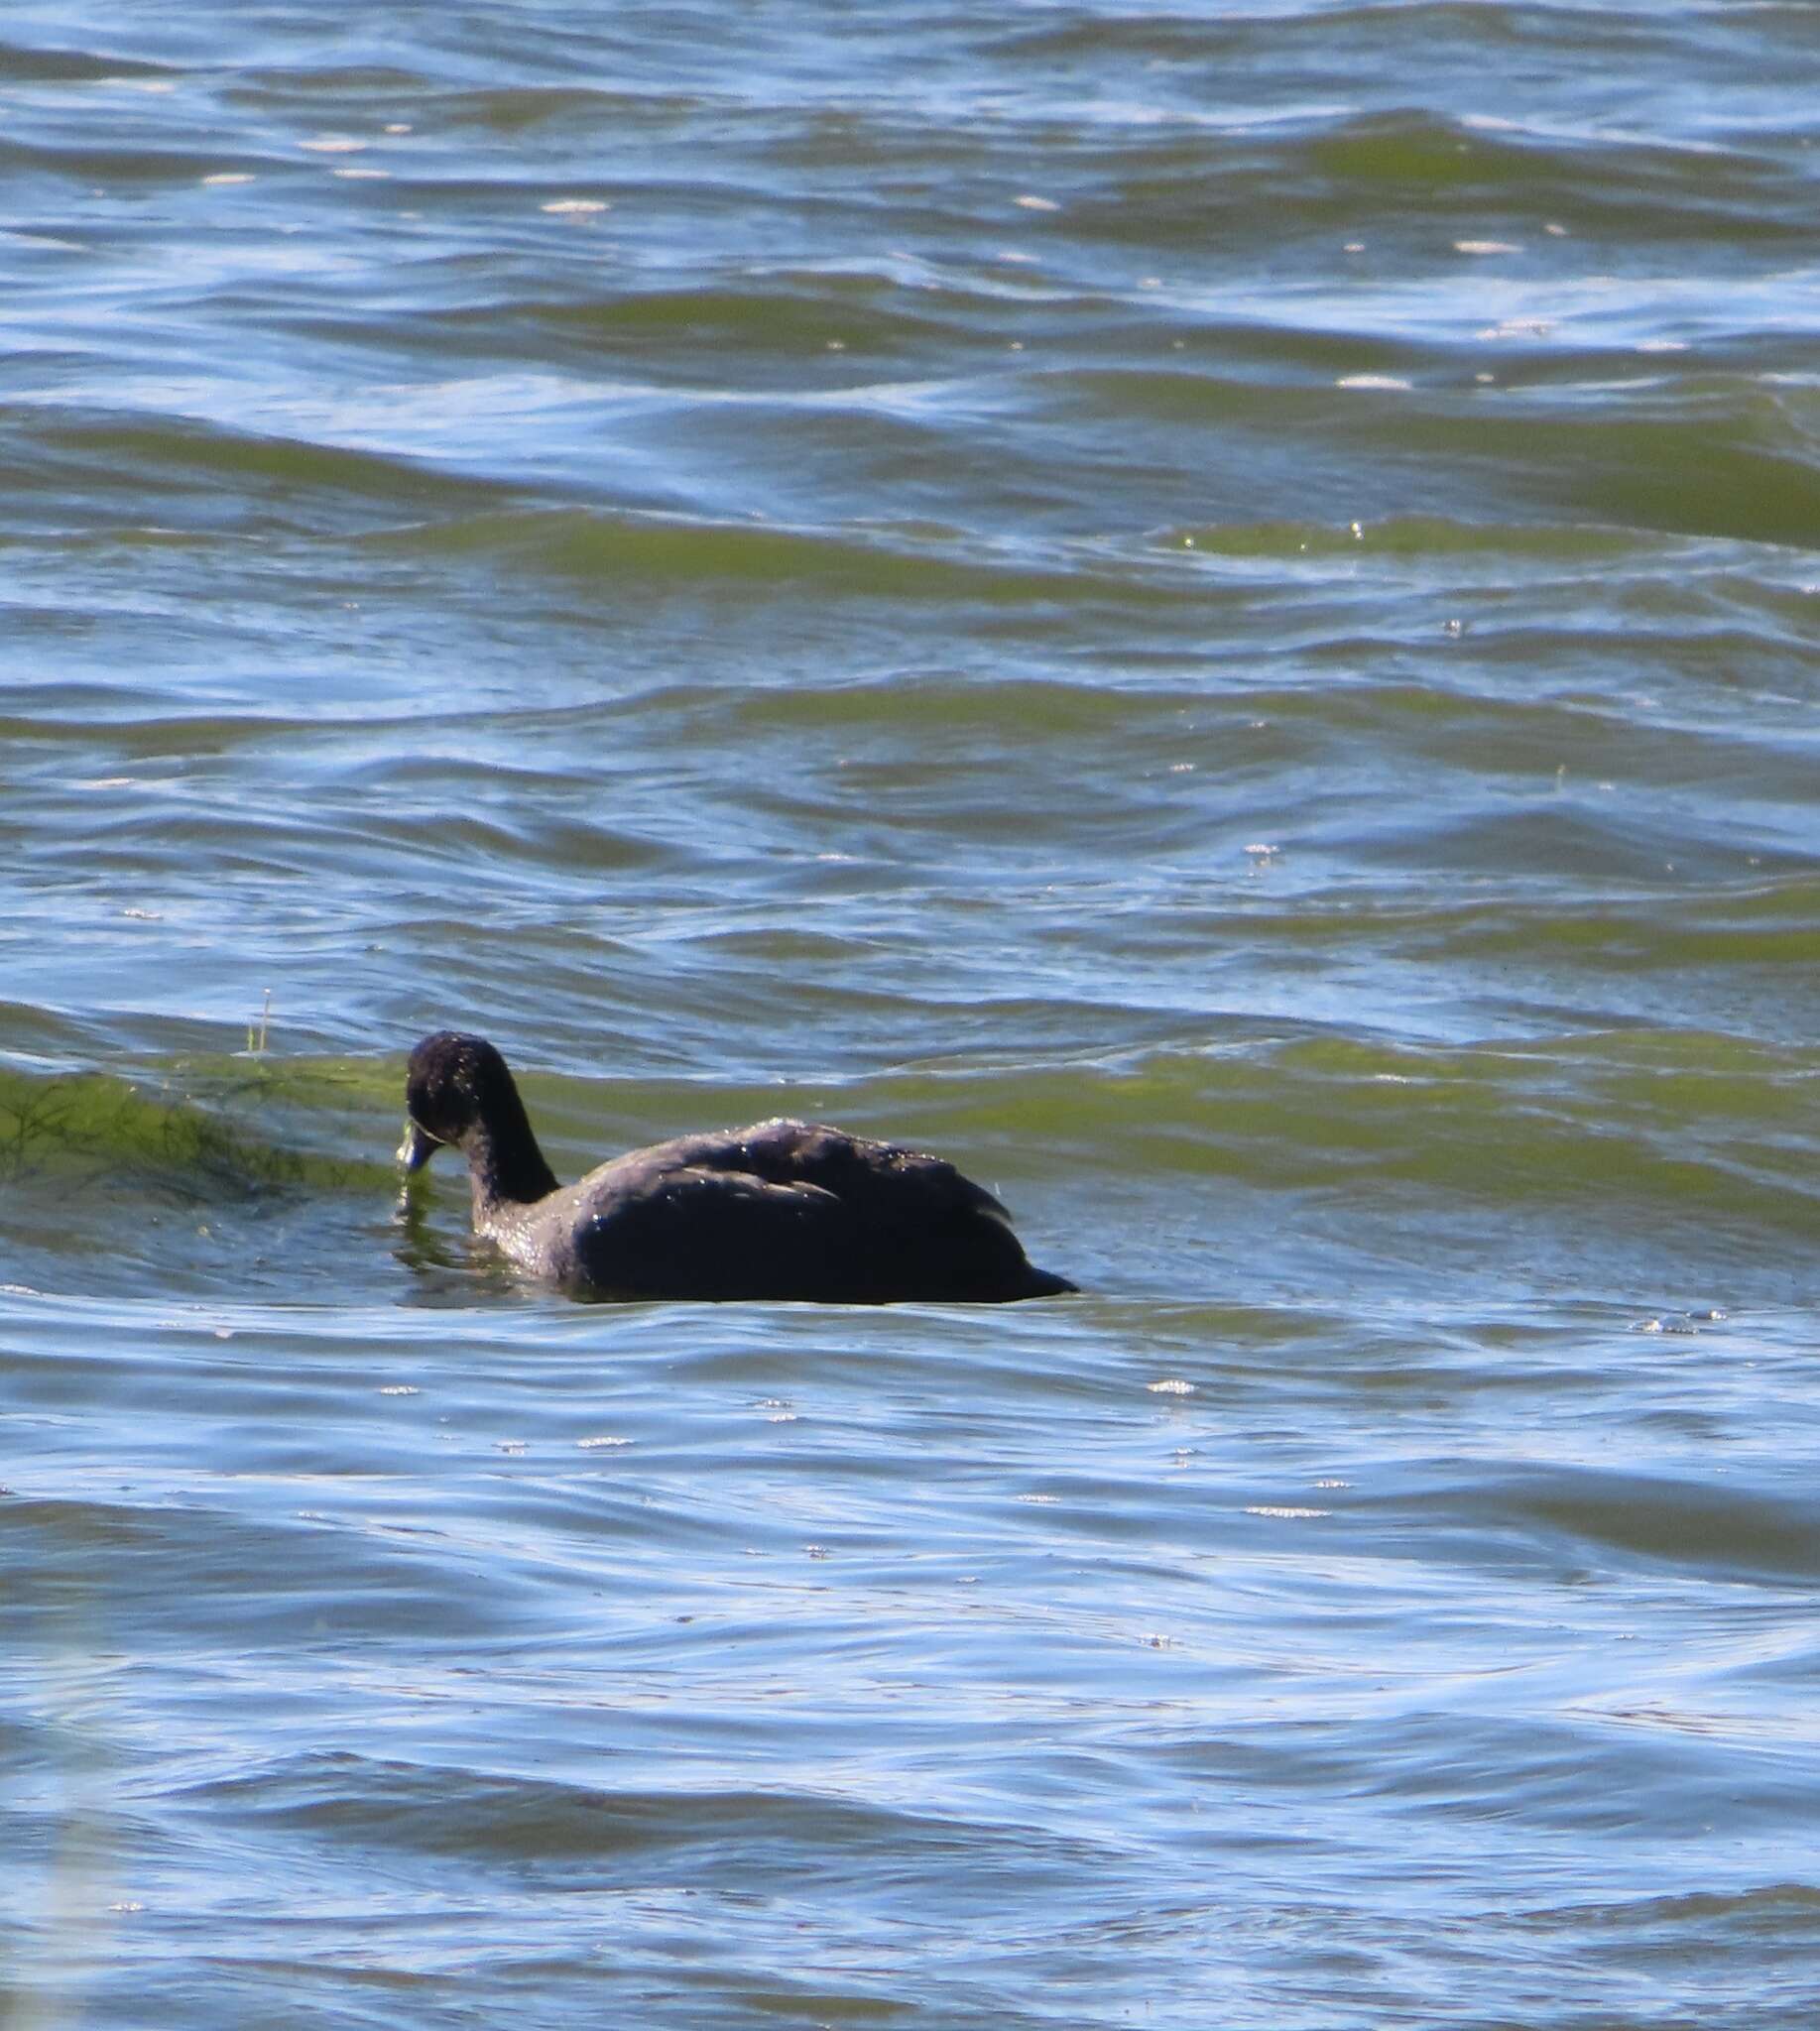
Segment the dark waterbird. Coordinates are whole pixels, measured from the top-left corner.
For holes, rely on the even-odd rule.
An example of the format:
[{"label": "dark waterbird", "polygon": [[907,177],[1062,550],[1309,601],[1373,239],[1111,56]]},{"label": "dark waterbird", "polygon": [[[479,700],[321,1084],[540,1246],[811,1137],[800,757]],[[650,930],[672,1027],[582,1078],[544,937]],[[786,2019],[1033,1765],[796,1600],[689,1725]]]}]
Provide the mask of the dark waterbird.
[{"label": "dark waterbird", "polygon": [[1076,1286],[1030,1263],[998,1199],[941,1159],[817,1125],[780,1118],[742,1129],[681,1136],[611,1160],[561,1188],[540,1149],[503,1055],[486,1039],[444,1030],[420,1041],[408,1062],[406,1136],[398,1154],[410,1175],[444,1143],[464,1153],[470,1171],[473,1227],[518,1265],[581,1295],[716,1299],[789,1299],[865,1303],[916,1300],[1002,1302],[1071,1291]]}]

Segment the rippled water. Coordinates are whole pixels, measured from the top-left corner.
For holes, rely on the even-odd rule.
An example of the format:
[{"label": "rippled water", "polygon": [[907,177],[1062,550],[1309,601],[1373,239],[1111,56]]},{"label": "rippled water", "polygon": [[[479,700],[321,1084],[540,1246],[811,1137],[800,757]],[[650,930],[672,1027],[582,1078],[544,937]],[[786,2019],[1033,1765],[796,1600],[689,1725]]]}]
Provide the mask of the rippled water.
[{"label": "rippled water", "polygon": [[[20,0],[2,26],[0,932],[0,2020],[10,2031],[498,2025],[1307,2028],[1446,2022],[1577,2031],[1797,2023],[1820,1985],[1813,1338],[1820,839],[1814,813],[1820,497],[1815,9],[1801,4],[1385,4],[631,7],[84,9]],[[457,1180],[404,1221],[392,1164],[408,1046],[455,1023],[506,1047],[560,1174],[659,1135],[789,1110],[936,1147],[1009,1197],[1033,1254],[1088,1289],[1026,1307],[578,1306],[515,1282],[469,1239]]]}]

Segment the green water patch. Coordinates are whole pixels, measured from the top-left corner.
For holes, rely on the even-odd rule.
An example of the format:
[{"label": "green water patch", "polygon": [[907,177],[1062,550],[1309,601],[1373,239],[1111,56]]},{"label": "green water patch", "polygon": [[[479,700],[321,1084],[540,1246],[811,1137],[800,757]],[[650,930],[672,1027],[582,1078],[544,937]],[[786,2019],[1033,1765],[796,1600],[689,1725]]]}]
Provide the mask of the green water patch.
[{"label": "green water patch", "polygon": [[29,84],[87,84],[116,80],[149,81],[156,84],[183,76],[180,67],[137,58],[109,49],[104,55],[75,48],[38,47],[9,40],[0,41],[0,72],[16,87]]},{"label": "green water patch", "polygon": [[1407,515],[1368,523],[1328,524],[1293,521],[1272,521],[1201,526],[1166,532],[1160,539],[1164,547],[1190,549],[1225,557],[1292,560],[1299,557],[1328,558],[1366,553],[1402,558],[1487,557],[1504,563],[1513,558],[1561,563],[1606,563],[1656,547],[1634,534],[1603,527],[1472,522],[1446,517]]},{"label": "green water patch", "polygon": [[538,323],[597,347],[650,348],[671,358],[679,348],[723,348],[747,363],[757,354],[782,355],[791,360],[827,360],[830,345],[865,356],[910,351],[942,335],[942,325],[927,314],[910,314],[900,307],[904,294],[894,282],[876,277],[814,274],[792,283],[777,277],[772,288],[668,290],[630,294],[610,300],[531,306],[528,314]]},{"label": "green water patch", "polygon": [[[1631,898],[1543,910],[1513,911],[1503,904],[1426,913],[1426,927],[1414,915],[1406,919],[1410,930],[1453,958],[1549,964],[1570,961],[1612,974],[1688,976],[1691,969],[1791,968],[1807,979],[1820,958],[1820,882],[1794,875],[1770,883],[1733,884],[1717,895],[1670,898]],[[1705,1050],[1713,1041],[1700,1034],[1697,1045]]]},{"label": "green water patch", "polygon": [[[1498,203],[1523,219],[1538,213],[1578,234],[1610,229],[1633,219],[1646,220],[1650,235],[1695,234],[1721,223],[1747,226],[1752,237],[1793,237],[1800,229],[1800,200],[1768,152],[1629,135],[1620,140],[1548,126],[1496,130],[1413,107],[1357,116],[1312,135],[1295,151],[1315,191],[1324,187],[1380,202],[1399,196],[1434,218]],[[1476,8],[1475,17],[1499,16],[1506,10]]]},{"label": "green water patch", "polygon": [[1097,572],[1077,546],[1057,546],[1052,567],[1037,565],[1027,550],[1011,556],[960,555],[901,529],[879,529],[863,539],[811,530],[560,509],[551,511],[487,513],[366,538],[367,542],[446,557],[479,552],[515,569],[541,569],[565,578],[650,590],[753,593],[807,587],[846,597],[886,597],[935,605],[966,598],[993,603],[1076,601],[1091,590],[1129,589],[1130,577],[1101,558]]},{"label": "green water patch", "polygon": [[[600,83],[499,83],[478,87],[425,86],[420,77],[405,72],[396,85],[386,83],[384,71],[361,77],[358,88],[393,106],[405,90],[415,93],[424,118],[433,117],[440,131],[455,135],[464,131],[512,136],[530,135],[544,129],[570,127],[589,132],[608,122],[616,130],[670,120],[696,103],[687,93],[620,91]],[[271,73],[271,87],[281,92],[297,90],[296,72],[286,70]],[[310,94],[340,88],[333,73],[326,79],[309,78]]]},{"label": "green water patch", "polygon": [[1085,1164],[1108,1185],[1224,1181],[1254,1189],[1431,1208],[1438,1220],[1465,1206],[1643,1228],[1658,1220],[1693,1220],[1715,1233],[1806,1235],[1812,1226],[1805,1141],[1791,1127],[1793,1089],[1815,1075],[1810,1057],[1715,1035],[1622,1030],[1512,1044],[1432,1049],[1325,1035],[1234,1050],[1157,1050],[1093,1065],[937,1080],[908,1077],[870,1084],[850,1126],[892,1121],[894,1135],[949,1149],[973,1147],[987,1167],[1060,1175]]},{"label": "green water patch", "polygon": [[1107,737],[1128,731],[1148,715],[1160,715],[1174,735],[1183,710],[1204,704],[1204,695],[1185,684],[1163,688],[1139,676],[1124,682],[1081,682],[1062,677],[1004,676],[988,669],[894,673],[891,677],[745,688],[731,700],[733,718],[754,733],[823,728],[847,734],[922,730],[928,737],[1004,735],[1024,743],[1083,736]]},{"label": "green water patch", "polygon": [[[436,469],[421,461],[298,438],[228,428],[184,417],[116,413],[92,409],[70,412],[49,421],[39,415],[25,416],[36,450],[30,475],[49,491],[74,490],[100,476],[109,488],[122,470],[141,475],[141,491],[155,487],[161,520],[172,521],[182,501],[200,502],[216,521],[246,515],[249,496],[288,521],[301,521],[325,502],[362,504],[370,513],[465,509],[510,498],[513,490],[500,483]],[[223,511],[224,487],[238,505]]]},{"label": "green water patch", "polygon": [[[1518,390],[1496,406],[1470,399],[1452,415],[1409,413],[1401,422],[1406,448],[1429,460],[1483,464],[1546,501],[1550,512],[1579,531],[1589,524],[1812,550],[1820,539],[1820,479],[1810,461],[1791,452],[1786,416],[1738,375],[1670,392],[1644,391],[1620,410],[1606,392],[1565,385]],[[1585,359],[1566,360],[1561,370],[1581,380],[1589,370]]]},{"label": "green water patch", "polygon": [[[366,1125],[382,1099],[371,1067],[272,1062],[249,1056],[176,1067],[155,1085],[99,1071],[46,1075],[0,1066],[0,1185],[55,1192],[100,1184],[170,1202],[207,1204],[301,1194],[383,1190],[395,1173],[376,1147],[374,1156],[331,1154],[330,1138],[356,1150],[369,1138],[364,1129],[350,1134],[352,1105],[370,1092],[371,1106],[360,1112]],[[279,1118],[271,1129],[256,1125],[261,1117]],[[395,1081],[387,1080],[388,1097],[396,1108]]]}]

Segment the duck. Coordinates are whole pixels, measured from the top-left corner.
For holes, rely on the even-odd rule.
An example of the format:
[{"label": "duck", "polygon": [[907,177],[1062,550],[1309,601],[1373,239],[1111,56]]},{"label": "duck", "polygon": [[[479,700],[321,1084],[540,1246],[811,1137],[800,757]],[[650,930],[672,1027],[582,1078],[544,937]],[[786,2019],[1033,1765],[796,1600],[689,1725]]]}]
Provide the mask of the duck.
[{"label": "duck", "polygon": [[999,1199],[941,1158],[814,1123],[779,1117],[739,1129],[686,1135],[613,1158],[566,1187],[559,1184],[540,1148],[512,1072],[500,1050],[484,1037],[446,1029],[424,1037],[409,1054],[406,1084],[407,1129],[398,1153],[408,1190],[438,1147],[457,1149],[469,1166],[473,1229],[519,1268],[579,1298],[780,1300],[864,1304],[911,1301],[999,1303],[1074,1292],[1078,1285],[1031,1263]]}]

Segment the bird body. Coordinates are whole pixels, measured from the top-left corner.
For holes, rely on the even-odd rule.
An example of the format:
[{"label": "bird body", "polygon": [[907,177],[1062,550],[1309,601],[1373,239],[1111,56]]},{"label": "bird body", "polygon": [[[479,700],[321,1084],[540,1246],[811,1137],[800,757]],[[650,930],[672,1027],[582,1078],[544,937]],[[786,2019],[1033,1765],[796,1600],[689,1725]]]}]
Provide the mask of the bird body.
[{"label": "bird body", "polygon": [[862,1303],[909,1300],[998,1302],[1074,1290],[1074,1285],[1030,1263],[1000,1201],[942,1159],[815,1124],[780,1118],[741,1129],[685,1135],[610,1160],[563,1188],[545,1163],[504,1057],[484,1039],[440,1031],[418,1044],[408,1069],[408,1129],[401,1155],[412,1172],[442,1142],[461,1148],[469,1163],[475,1230],[521,1267],[588,1296],[799,1299]]}]

